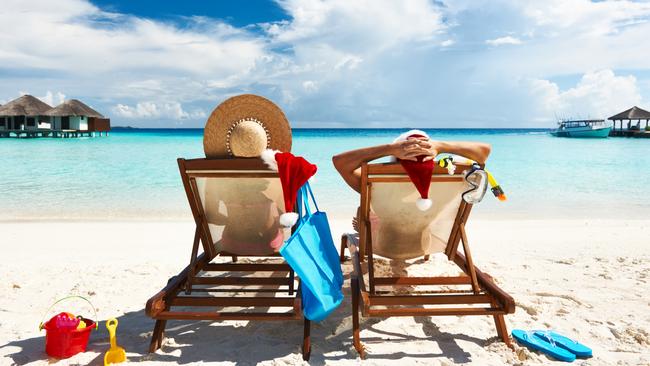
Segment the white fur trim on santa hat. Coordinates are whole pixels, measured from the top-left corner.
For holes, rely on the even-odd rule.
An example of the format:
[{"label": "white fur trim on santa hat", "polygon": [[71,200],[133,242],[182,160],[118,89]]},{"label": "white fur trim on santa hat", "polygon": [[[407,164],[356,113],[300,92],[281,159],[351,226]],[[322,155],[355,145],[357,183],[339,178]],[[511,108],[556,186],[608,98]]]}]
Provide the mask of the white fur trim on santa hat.
[{"label": "white fur trim on santa hat", "polygon": [[418,198],[416,201],[416,206],[419,210],[424,211],[425,211],[431,208],[432,204],[432,202],[430,199],[426,198]]},{"label": "white fur trim on santa hat", "polygon": [[421,130],[413,129],[399,135],[393,142],[398,142],[407,140],[407,138],[413,135],[420,135],[424,136],[428,139],[430,138],[429,137],[427,133]]},{"label": "white fur trim on santa hat", "polygon": [[291,227],[295,225],[298,219],[298,214],[294,212],[288,212],[280,215],[279,220],[280,225],[284,227]]},{"label": "white fur trim on santa hat", "polygon": [[270,149],[266,149],[261,153],[260,157],[263,161],[270,169],[274,171],[278,171],[278,167],[277,162],[274,155],[280,151]]}]

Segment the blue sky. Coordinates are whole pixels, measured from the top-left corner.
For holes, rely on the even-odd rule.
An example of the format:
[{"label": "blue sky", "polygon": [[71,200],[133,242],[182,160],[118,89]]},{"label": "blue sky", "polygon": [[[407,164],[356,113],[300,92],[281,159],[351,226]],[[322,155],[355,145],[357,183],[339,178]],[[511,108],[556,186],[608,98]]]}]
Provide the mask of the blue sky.
[{"label": "blue sky", "polygon": [[198,15],[226,22],[237,27],[243,27],[260,23],[274,22],[289,20],[289,16],[275,1],[265,0],[228,1],[202,0],[185,0],[181,1],[169,0],[131,0],[123,1],[101,0],[93,0],[93,4],[106,11],[129,14],[140,17],[166,21],[175,21],[182,26],[184,22],[179,18],[196,16]]},{"label": "blue sky", "polygon": [[650,110],[650,41],[650,1],[530,0],[398,0],[165,1],[5,0],[0,10],[0,104],[27,92],[53,105],[70,98],[81,99],[111,118],[114,124],[147,127],[201,127],[213,109],[227,97],[245,92],[264,95],[282,107],[294,127],[552,127],[556,117],[606,117],[636,104]]}]

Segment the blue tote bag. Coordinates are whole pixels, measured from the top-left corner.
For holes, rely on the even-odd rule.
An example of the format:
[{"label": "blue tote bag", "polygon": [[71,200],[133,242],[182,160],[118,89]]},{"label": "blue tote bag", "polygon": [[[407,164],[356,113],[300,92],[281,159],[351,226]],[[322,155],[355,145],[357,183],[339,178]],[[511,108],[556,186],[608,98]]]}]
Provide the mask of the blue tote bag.
[{"label": "blue tote bag", "polygon": [[[299,277],[302,285],[301,289],[303,313],[306,319],[319,321],[325,318],[340,305],[343,299],[342,287],[343,279],[338,253],[333,241],[326,214],[319,210],[308,182],[299,191],[297,202],[300,216],[297,229],[280,249],[280,253]],[[313,201],[316,211],[312,213],[309,204],[309,197]]]}]

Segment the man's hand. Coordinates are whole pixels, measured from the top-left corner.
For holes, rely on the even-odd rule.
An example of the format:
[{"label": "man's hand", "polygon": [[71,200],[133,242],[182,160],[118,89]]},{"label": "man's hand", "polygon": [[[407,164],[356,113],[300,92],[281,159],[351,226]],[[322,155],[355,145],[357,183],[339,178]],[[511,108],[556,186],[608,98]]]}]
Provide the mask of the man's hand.
[{"label": "man's hand", "polygon": [[397,159],[417,161],[417,157],[424,155],[425,157],[423,161],[433,160],[438,154],[438,150],[436,142],[425,138],[409,138],[409,139],[391,144],[392,155],[396,157]]}]

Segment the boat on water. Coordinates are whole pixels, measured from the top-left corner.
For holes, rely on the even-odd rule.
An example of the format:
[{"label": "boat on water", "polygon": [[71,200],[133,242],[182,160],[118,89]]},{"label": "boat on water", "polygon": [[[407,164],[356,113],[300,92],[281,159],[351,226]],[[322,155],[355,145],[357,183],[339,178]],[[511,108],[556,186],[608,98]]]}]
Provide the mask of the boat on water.
[{"label": "boat on water", "polygon": [[587,138],[604,138],[608,137],[611,129],[611,126],[604,120],[563,120],[558,123],[558,128],[550,132],[553,136],[560,137]]}]

